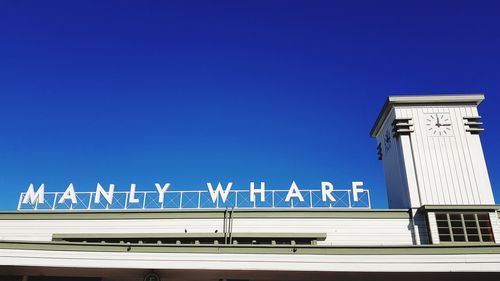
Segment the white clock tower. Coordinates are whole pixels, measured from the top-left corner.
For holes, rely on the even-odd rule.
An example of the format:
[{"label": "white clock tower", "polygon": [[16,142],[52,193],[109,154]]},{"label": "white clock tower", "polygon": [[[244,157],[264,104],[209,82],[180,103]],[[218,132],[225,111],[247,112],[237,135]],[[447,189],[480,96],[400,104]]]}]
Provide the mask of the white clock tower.
[{"label": "white clock tower", "polygon": [[484,98],[481,94],[466,95],[393,96],[388,98],[371,131],[371,136],[377,138],[379,159],[383,161],[390,208],[408,208],[415,209],[425,205],[478,205],[495,204],[479,135],[483,130],[477,108]]}]

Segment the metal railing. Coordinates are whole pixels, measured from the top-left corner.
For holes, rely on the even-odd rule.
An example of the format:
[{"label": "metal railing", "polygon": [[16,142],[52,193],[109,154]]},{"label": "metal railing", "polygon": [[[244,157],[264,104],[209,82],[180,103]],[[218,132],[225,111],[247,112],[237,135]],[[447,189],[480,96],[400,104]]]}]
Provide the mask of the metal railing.
[{"label": "metal railing", "polygon": [[159,201],[159,194],[155,191],[135,191],[134,197],[139,201],[133,204],[130,199],[130,192],[114,191],[111,204],[101,197],[100,203],[96,203],[95,198],[96,192],[75,192],[77,202],[73,203],[68,199],[60,203],[63,192],[44,192],[44,203],[34,202],[23,203],[26,193],[20,194],[17,211],[40,210],[127,210],[134,209],[138,210],[153,209],[222,209],[229,208],[242,209],[265,208],[273,209],[282,208],[371,208],[371,203],[369,189],[358,193],[358,201],[354,201],[351,190],[335,190],[331,193],[336,201],[322,200],[322,194],[320,190],[300,190],[304,200],[300,202],[299,198],[292,198],[287,202],[286,197],[288,190],[265,190],[265,201],[260,201],[260,194],[256,194],[255,201],[250,201],[250,190],[230,190],[225,202],[219,197],[214,202],[209,191],[196,191],[192,190],[182,191],[165,191],[163,203]]}]

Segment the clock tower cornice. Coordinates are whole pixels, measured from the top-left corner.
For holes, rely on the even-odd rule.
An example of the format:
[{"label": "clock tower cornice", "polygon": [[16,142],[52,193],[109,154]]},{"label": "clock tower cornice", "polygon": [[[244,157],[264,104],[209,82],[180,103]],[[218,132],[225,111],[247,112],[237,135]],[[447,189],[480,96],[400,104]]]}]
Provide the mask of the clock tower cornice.
[{"label": "clock tower cornice", "polygon": [[450,94],[428,95],[419,95],[397,96],[389,96],[386,101],[375,122],[370,132],[371,137],[375,137],[379,134],[384,122],[391,111],[396,106],[430,105],[437,105],[441,104],[445,105],[460,104],[469,104],[479,106],[484,99],[484,94]]}]

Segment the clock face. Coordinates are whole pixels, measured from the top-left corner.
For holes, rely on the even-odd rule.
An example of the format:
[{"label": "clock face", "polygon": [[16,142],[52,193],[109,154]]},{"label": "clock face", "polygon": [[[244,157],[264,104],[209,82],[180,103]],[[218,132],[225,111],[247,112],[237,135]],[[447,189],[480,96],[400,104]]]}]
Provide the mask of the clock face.
[{"label": "clock face", "polygon": [[450,115],[447,113],[434,113],[432,114],[427,114],[425,117],[426,131],[429,136],[451,136],[453,132]]}]

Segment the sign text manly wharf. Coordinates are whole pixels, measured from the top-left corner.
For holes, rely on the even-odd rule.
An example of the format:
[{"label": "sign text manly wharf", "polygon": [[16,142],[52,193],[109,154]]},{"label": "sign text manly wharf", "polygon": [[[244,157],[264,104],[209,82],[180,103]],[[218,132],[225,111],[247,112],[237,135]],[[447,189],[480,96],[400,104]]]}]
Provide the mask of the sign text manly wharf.
[{"label": "sign text manly wharf", "polygon": [[251,182],[248,190],[232,189],[234,183],[228,182],[223,188],[223,184],[219,182],[216,186],[209,182],[205,191],[197,190],[174,191],[169,190],[171,183],[155,184],[156,191],[136,191],[136,184],[131,184],[129,191],[115,191],[115,184],[109,184],[106,190],[101,184],[97,183],[95,192],[76,192],[73,183],[69,184],[64,192],[46,192],[44,183],[36,188],[34,184],[30,184],[26,192],[21,193],[18,205],[18,210],[77,210],[160,209],[176,209],[245,208],[371,208],[369,190],[362,188],[363,182],[352,182],[351,189],[336,190],[331,182],[323,181],[319,190],[301,190],[294,181],[287,190],[267,190],[265,182],[260,182],[257,187],[256,182]]}]

